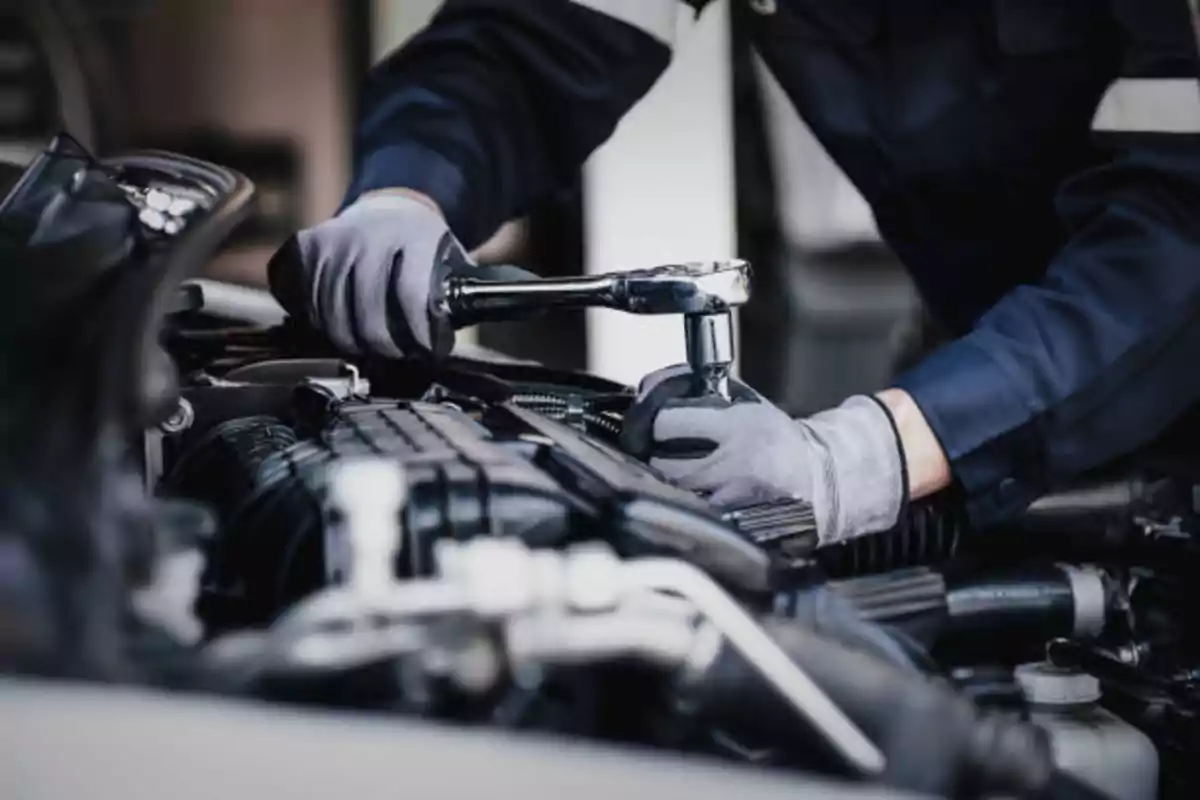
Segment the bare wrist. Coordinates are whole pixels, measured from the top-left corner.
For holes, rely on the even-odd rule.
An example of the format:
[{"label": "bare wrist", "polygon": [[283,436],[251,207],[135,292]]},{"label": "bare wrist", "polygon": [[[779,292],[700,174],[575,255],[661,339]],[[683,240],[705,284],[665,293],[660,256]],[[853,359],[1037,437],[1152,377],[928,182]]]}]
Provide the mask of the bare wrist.
[{"label": "bare wrist", "polygon": [[949,486],[952,480],[949,462],[937,438],[914,399],[904,390],[892,388],[879,392],[876,396],[891,412],[897,428],[904,452],[909,483],[910,496],[914,499],[925,497]]}]

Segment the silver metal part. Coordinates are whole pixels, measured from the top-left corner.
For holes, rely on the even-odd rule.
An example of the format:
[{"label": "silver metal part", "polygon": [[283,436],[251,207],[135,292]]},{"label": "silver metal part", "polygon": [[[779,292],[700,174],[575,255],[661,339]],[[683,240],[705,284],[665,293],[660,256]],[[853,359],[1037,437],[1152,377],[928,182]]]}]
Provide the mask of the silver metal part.
[{"label": "silver metal part", "polygon": [[504,625],[504,638],[509,661],[515,671],[545,663],[576,664],[631,658],[667,668],[676,668],[695,647],[695,635],[689,623],[690,615],[652,614],[635,607],[591,615],[580,614],[563,617],[532,615],[515,617]]},{"label": "silver metal part", "polygon": [[340,572],[347,585],[357,592],[373,596],[385,593],[395,584],[394,564],[400,545],[399,516],[407,500],[407,486],[403,468],[398,461],[379,458],[363,458],[333,464],[329,503],[337,518],[327,529],[327,565]]},{"label": "silver metal part", "polygon": [[353,398],[366,398],[370,396],[370,381],[362,376],[359,370],[355,365],[346,362],[340,364],[340,370],[342,374],[335,378],[314,376],[304,378],[302,382],[308,384],[321,387],[340,400],[345,400]]},{"label": "silver metal part", "polygon": [[1106,626],[1108,609],[1108,596],[1104,573],[1097,569],[1063,564],[1058,566],[1068,578],[1074,602],[1074,621],[1073,636],[1083,638],[1093,638],[1100,635]]},{"label": "silver metal part", "polygon": [[684,314],[688,361],[695,373],[700,390],[728,397],[728,376],[735,357],[731,310],[746,303],[750,296],[751,268],[746,260],[732,260],[664,265],[649,269],[582,277],[515,281],[491,281],[462,277],[449,278],[444,285],[444,309],[454,327],[464,327],[484,321],[507,320],[552,308],[577,308],[600,307],[645,315]]},{"label": "silver metal part", "polygon": [[170,434],[180,433],[190,428],[195,422],[195,409],[187,399],[180,397],[177,403],[176,409],[166,419],[161,422],[159,427],[163,433]]},{"label": "silver metal part", "polygon": [[[711,660],[716,634],[733,646],[802,718],[806,719],[854,769],[865,775],[879,774],[885,767],[883,754],[726,591],[698,568],[674,559],[620,560],[607,545],[584,545],[565,552],[532,549],[516,539],[481,538],[464,543],[440,541],[434,550],[440,577],[398,582],[385,567],[364,565],[349,582],[306,598],[281,617],[256,643],[217,640],[205,652],[226,665],[241,662],[246,673],[342,668],[367,661],[414,656],[428,669],[454,675],[460,683],[484,691],[487,674],[499,679],[503,671],[488,667],[478,639],[498,628],[504,654],[515,676],[545,664],[586,662],[630,657],[688,672]],[[375,494],[373,524],[382,527],[385,508],[394,508],[395,484],[380,473],[364,479],[352,469],[339,473],[340,493]],[[390,567],[389,549],[371,538],[361,553],[377,552],[376,560]]]},{"label": "silver metal part", "polygon": [[464,327],[483,321],[507,320],[553,308],[611,308],[629,313],[651,315],[674,314],[710,314],[724,312],[749,301],[751,268],[743,259],[666,265],[648,269],[580,277],[513,281],[490,281],[461,277],[447,279],[444,289],[445,309],[454,327]]},{"label": "silver metal part", "polygon": [[181,232],[186,228],[191,216],[200,208],[200,204],[184,187],[165,187],[159,186],[145,187],[119,183],[120,187],[129,201],[138,211],[138,219],[147,228],[153,231],[173,236]]},{"label": "silver metal part", "polygon": [[153,427],[147,428],[143,433],[143,463],[144,485],[147,491],[151,493],[156,492],[164,471],[164,437],[184,432],[195,423],[195,409],[189,401],[180,397],[176,407],[168,417]]},{"label": "silver metal part", "polygon": [[568,425],[586,434],[588,431],[586,421],[586,406],[584,398],[580,395],[576,394],[569,394],[566,398],[567,407],[562,420],[564,424]]},{"label": "silver metal part", "polygon": [[728,379],[735,356],[733,323],[730,311],[713,314],[690,314],[684,316],[687,360],[703,390],[729,398]]},{"label": "silver metal part", "polygon": [[864,775],[879,775],[886,765],[883,753],[802,669],[797,665],[745,610],[708,576],[689,563],[668,559],[645,559],[626,563],[626,580],[645,587],[676,594],[694,603],[698,612],[708,619],[734,648],[766,679],[795,710],[820,732],[848,763]]},{"label": "silver metal part", "polygon": [[152,494],[158,490],[158,484],[164,474],[164,461],[163,442],[164,434],[161,427],[147,429],[143,435],[143,462],[144,484],[147,494]]}]

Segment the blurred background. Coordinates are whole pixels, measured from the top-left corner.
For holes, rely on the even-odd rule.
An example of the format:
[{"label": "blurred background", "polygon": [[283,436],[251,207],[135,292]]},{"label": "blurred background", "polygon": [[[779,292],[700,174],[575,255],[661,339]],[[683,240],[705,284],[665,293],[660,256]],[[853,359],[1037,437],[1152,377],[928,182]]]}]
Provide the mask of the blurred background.
[{"label": "blurred background", "polygon": [[[680,260],[745,257],[755,266],[754,299],[739,313],[741,377],[796,415],[815,411],[855,392],[876,389],[938,336],[925,320],[915,291],[876,233],[869,209],[792,112],[782,92],[736,32],[753,5],[721,1],[696,20],[682,14],[675,59],[667,75],[584,167],[572,191],[523,220],[513,220],[476,254],[481,261],[518,263],[545,275],[609,271]],[[64,127],[100,155],[141,147],[167,148],[222,163],[248,174],[259,188],[256,212],[211,266],[210,277],[256,286],[265,286],[265,262],[288,233],[336,213],[347,182],[358,84],[369,67],[421,28],[442,3],[433,0],[0,0],[0,159],[18,162],[30,159],[55,131]],[[593,372],[630,383],[657,367],[684,360],[682,325],[674,318],[638,318],[601,311],[584,314],[563,313],[519,325],[489,326],[469,333],[469,340],[512,356]]]}]

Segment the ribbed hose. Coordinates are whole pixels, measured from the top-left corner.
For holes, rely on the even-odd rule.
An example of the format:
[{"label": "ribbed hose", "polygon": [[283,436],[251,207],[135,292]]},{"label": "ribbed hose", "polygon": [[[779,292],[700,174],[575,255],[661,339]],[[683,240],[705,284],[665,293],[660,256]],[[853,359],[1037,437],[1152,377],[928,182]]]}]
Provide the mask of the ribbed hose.
[{"label": "ribbed hose", "polygon": [[[297,438],[295,431],[271,416],[235,419],[213,428],[174,468],[164,485],[171,494],[205,503],[217,513],[221,534],[205,544],[205,564],[195,610],[210,635],[225,629],[265,623],[283,605],[315,587],[321,577],[309,565],[321,566],[320,555],[300,557],[299,549],[320,547],[321,514],[299,478],[311,464],[331,458],[325,449]],[[255,576],[257,581],[247,584],[245,576]],[[311,568],[297,570],[297,563]]]},{"label": "ribbed hose", "polygon": [[1100,575],[1046,565],[1032,565],[1013,570],[947,578],[935,570],[923,567],[903,569],[883,574],[831,581],[827,588],[852,606],[860,620],[897,627],[929,644],[948,636],[978,639],[1001,636],[1041,642],[1058,637],[1095,634],[1103,630],[1106,617],[1105,597]]},{"label": "ribbed hose", "polygon": [[188,449],[186,454],[174,467],[164,481],[164,487],[168,492],[206,503],[213,507],[222,525],[228,525],[237,505],[261,484],[260,473],[265,465],[283,451],[297,443],[298,438],[294,430],[275,417],[255,416],[231,420],[215,427]]},{"label": "ribbed hose", "polygon": [[956,555],[964,539],[967,527],[966,518],[948,505],[922,503],[909,506],[907,523],[896,530],[864,536],[833,547],[818,550],[815,557],[831,577],[841,578],[880,573],[909,567],[934,565],[945,562]]},{"label": "ribbed hose", "polygon": [[947,591],[945,579],[941,574],[923,567],[895,571],[882,575],[868,576],[829,582],[829,589],[850,603],[860,618],[866,621],[882,624],[901,624],[930,617],[939,621],[947,614]]},{"label": "ribbed hose", "polygon": [[566,421],[573,410],[578,414],[589,434],[594,435],[600,434],[615,438],[619,437],[621,430],[621,420],[619,416],[599,409],[588,399],[582,399],[577,407],[573,408],[571,403],[561,396],[546,394],[525,393],[512,395],[508,400],[515,405],[541,414],[557,421]]}]

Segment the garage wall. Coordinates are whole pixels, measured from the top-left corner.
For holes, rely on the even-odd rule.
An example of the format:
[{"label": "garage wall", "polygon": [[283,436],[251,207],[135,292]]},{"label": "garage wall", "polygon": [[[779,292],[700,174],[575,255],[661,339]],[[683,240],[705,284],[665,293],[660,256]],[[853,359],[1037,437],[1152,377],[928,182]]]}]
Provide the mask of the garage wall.
[{"label": "garage wall", "polygon": [[[348,181],[349,125],[343,52],[343,18],[339,0],[175,0],[158,4],[139,20],[133,42],[131,96],[138,127],[143,133],[171,135],[199,128],[216,128],[234,135],[292,138],[301,156],[301,223],[317,222],[335,212]],[[264,265],[275,247],[269,242],[233,251],[214,264],[215,276],[252,283],[265,282]]]}]

